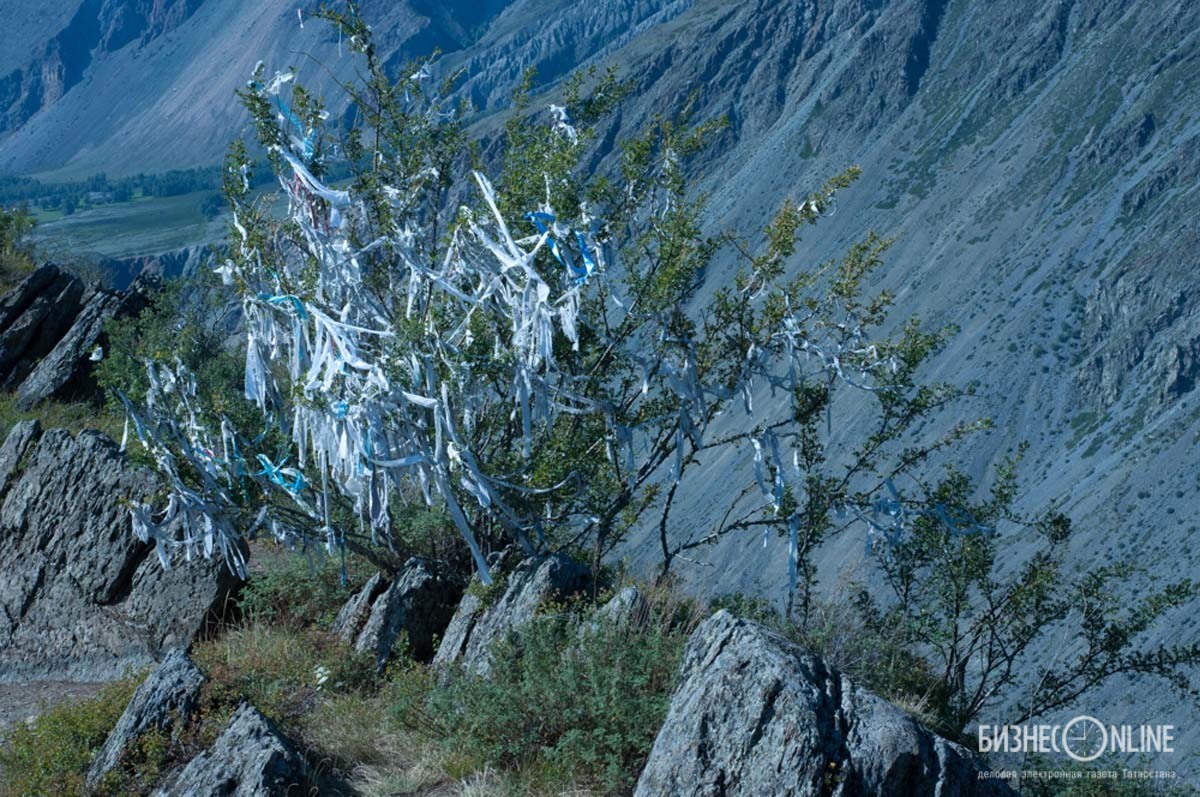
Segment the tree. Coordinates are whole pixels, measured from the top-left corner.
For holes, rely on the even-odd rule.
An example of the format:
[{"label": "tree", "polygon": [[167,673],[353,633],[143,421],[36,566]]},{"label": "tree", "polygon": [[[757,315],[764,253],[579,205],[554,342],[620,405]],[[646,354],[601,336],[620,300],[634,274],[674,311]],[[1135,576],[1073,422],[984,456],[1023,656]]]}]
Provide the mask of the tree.
[{"label": "tree", "polygon": [[[972,482],[952,467],[931,491],[938,510],[918,516],[902,539],[876,549],[873,557],[886,585],[882,602],[864,590],[855,602],[870,632],[889,638],[898,649],[917,653],[932,665],[932,688],[923,695],[943,732],[957,736],[996,702],[1020,687],[1024,698],[1016,702],[1014,724],[1072,705],[1082,696],[1117,674],[1161,677],[1187,697],[1195,697],[1190,678],[1200,660],[1200,645],[1146,644],[1140,637],[1170,611],[1195,600],[1200,587],[1188,580],[1159,585],[1141,600],[1121,599],[1121,587],[1136,571],[1127,563],[1111,563],[1071,578],[1064,569],[1065,546],[1073,531],[1069,518],[1053,510],[1033,518],[1016,513],[1019,453],[1000,464],[988,497],[977,500]],[[1001,539],[994,534],[965,534],[960,530],[967,517],[974,523],[1007,524],[1024,529],[1036,539],[1028,554],[1002,575]],[[1053,638],[1058,640],[1053,655],[1031,656]]]},{"label": "tree", "polygon": [[0,285],[8,287],[18,279],[26,275],[33,267],[33,253],[29,238],[36,225],[36,218],[25,206],[9,208],[0,208]]},{"label": "tree", "polygon": [[[135,527],[165,549],[198,543],[235,552],[236,529],[269,524],[281,537],[306,542],[315,532],[332,552],[361,537],[394,542],[395,503],[417,497],[451,516],[483,581],[489,580],[485,551],[516,542],[528,553],[554,546],[587,551],[596,566],[632,527],[654,512],[662,534],[663,574],[684,551],[730,533],[762,530],[790,537],[790,595],[806,610],[815,574],[808,559],[837,511],[876,516],[885,502],[875,495],[980,424],[962,424],[931,440],[914,439],[916,425],[961,393],[951,385],[918,385],[915,372],[946,335],[909,321],[893,337],[879,333],[892,297],[865,289],[889,242],[870,234],[838,261],[794,270],[798,238],[858,176],[851,168],[811,194],[786,201],[757,243],[701,231],[704,198],[691,189],[686,163],[723,124],[719,119],[692,125],[688,113],[655,119],[644,133],[623,146],[610,172],[596,175],[579,168],[597,122],[626,91],[611,73],[579,74],[564,86],[562,104],[534,110],[521,90],[503,135],[488,154],[499,170],[494,183],[480,171],[482,156],[463,128],[465,108],[452,106],[418,63],[393,82],[374,51],[369,30],[351,5],[349,13],[324,12],[364,61],[363,84],[345,87],[361,121],[335,141],[320,102],[285,73],[257,72],[241,95],[290,205],[286,221],[251,199],[254,166],[243,143],[230,149],[224,187],[234,212],[228,260],[219,271],[241,300],[246,333],[244,395],[289,442],[286,449],[256,450],[253,435],[198,408],[192,372],[180,363],[153,363],[146,411],[133,414],[140,434],[173,487],[166,510],[135,509]],[[758,478],[743,491],[731,490],[731,513],[704,540],[672,541],[667,533],[679,483],[704,455],[734,445],[754,448]],[[868,398],[877,413],[874,425],[855,444],[829,452],[831,407],[846,393]],[[736,282],[704,301],[697,292],[706,269],[719,254],[742,262]],[[784,391],[791,403],[782,413],[754,408],[755,392]],[[236,500],[250,482],[278,497],[265,509]],[[353,178],[344,189],[325,184],[337,150]],[[713,423],[735,412],[745,417],[740,431],[715,437]],[[169,529],[178,515],[205,533],[180,539]]]},{"label": "tree", "polygon": [[[562,89],[562,104],[538,110],[521,91],[502,135],[486,152],[497,179],[482,174],[484,156],[463,127],[466,108],[451,105],[420,63],[391,80],[375,52],[369,30],[352,6],[347,14],[323,12],[364,61],[362,84],[345,87],[361,121],[349,130],[330,130],[321,103],[286,73],[257,72],[241,95],[289,205],[285,220],[251,195],[255,166],[243,142],[230,147],[223,189],[232,209],[228,259],[218,270],[241,304],[246,345],[241,394],[255,412],[238,415],[197,376],[197,363],[151,356],[142,407],[120,391],[136,430],[170,486],[166,507],[134,506],[134,528],[168,563],[176,549],[224,554],[241,567],[241,535],[262,528],[299,545],[397,544],[396,519],[415,499],[449,515],[481,580],[489,582],[487,552],[516,542],[529,554],[555,547],[587,551],[596,566],[630,528],[653,517],[660,531],[663,575],[688,551],[734,533],[774,532],[789,538],[788,616],[807,623],[816,575],[810,555],[837,525],[863,522],[892,599],[859,598],[866,621],[900,634],[905,647],[940,664],[945,725],[958,730],[1015,678],[1017,662],[1067,611],[1073,588],[1096,596],[1117,571],[1070,583],[1060,576],[1063,518],[1044,519],[1050,551],[1039,551],[1013,580],[997,578],[997,527],[1001,522],[1031,525],[1010,511],[1016,483],[1009,469],[998,474],[991,501],[973,502],[974,487],[958,473],[930,484],[930,458],[988,423],[960,422],[931,437],[922,424],[970,388],[919,382],[920,367],[951,334],[909,320],[883,335],[892,296],[867,290],[889,242],[871,233],[836,261],[805,268],[796,263],[799,234],[822,217],[858,174],[850,168],[809,195],[786,201],[757,242],[700,230],[705,198],[690,186],[688,161],[722,125],[661,116],[617,153],[612,170],[596,175],[579,168],[600,120],[626,91],[610,72],[577,75]],[[1026,713],[1061,705],[1117,672],[1176,672],[1195,652],[1165,649],[1143,652],[1134,639],[1157,616],[1192,593],[1181,584],[1122,619],[1084,619],[1088,657],[1046,675]],[[754,451],[755,479],[730,491],[730,511],[698,539],[677,539],[669,532],[679,485],[705,456],[736,445]],[[705,271],[719,255],[742,264],[735,281],[706,299],[699,290]],[[834,404],[852,404],[862,421],[834,444]],[[759,390],[781,391],[789,400],[782,412],[754,401]],[[737,413],[737,430],[717,435],[717,420]],[[344,188],[327,184],[334,165],[351,176]]]},{"label": "tree", "polygon": [[0,256],[11,257],[27,252],[27,243],[28,237],[36,226],[36,220],[33,214],[25,207],[15,207],[13,208],[0,208]]},{"label": "tree", "polygon": [[[344,544],[353,515],[386,542],[395,496],[418,494],[453,517],[484,581],[488,578],[484,549],[515,540],[529,552],[549,546],[586,547],[596,564],[657,503],[665,528],[677,485],[704,450],[752,443],[760,453],[761,517],[720,530],[777,526],[792,536],[792,587],[822,530],[832,506],[864,500],[843,481],[814,475],[823,458],[806,448],[834,391],[845,385],[879,394],[886,418],[856,464],[856,473],[870,473],[879,448],[955,393],[949,387],[912,391],[908,379],[941,338],[910,323],[896,340],[867,336],[882,321],[890,296],[863,297],[863,279],[878,263],[887,242],[871,235],[839,262],[787,280],[784,271],[802,227],[815,223],[858,172],[849,169],[809,196],[785,203],[756,253],[734,237],[705,237],[698,226],[704,200],[689,193],[685,162],[721,124],[662,118],[624,148],[615,175],[594,178],[577,168],[595,121],[619,99],[623,89],[611,74],[575,78],[543,125],[521,94],[505,134],[496,184],[469,166],[476,157],[456,109],[447,108],[421,68],[393,84],[376,58],[366,25],[352,12],[327,15],[366,59],[365,86],[348,89],[364,120],[341,143],[355,175],[348,190],[322,183],[331,141],[319,102],[297,85],[284,97],[291,75],[256,76],[242,96],[289,198],[291,215],[283,224],[248,199],[252,168],[244,146],[231,150],[225,186],[235,212],[230,260],[220,270],[242,299],[247,335],[245,393],[274,425],[291,432],[287,455],[257,453],[224,422],[219,432],[206,429],[188,397],[164,388],[191,382],[181,371],[152,381],[149,422],[137,424],[176,490],[163,518],[139,507],[136,528],[170,546],[168,520],[180,511],[212,535],[235,537],[230,491],[248,478],[272,484],[295,504],[284,537],[317,527],[332,551]],[[737,282],[696,313],[690,309],[705,269],[722,249],[746,264]],[[760,383],[793,395],[793,412],[776,419],[753,413],[753,392]],[[754,427],[721,439],[707,437],[715,418],[740,406]],[[780,445],[792,441],[806,452],[807,486],[791,483]],[[936,446],[925,446],[892,473],[914,466]],[[678,554],[664,539],[664,571]]]}]

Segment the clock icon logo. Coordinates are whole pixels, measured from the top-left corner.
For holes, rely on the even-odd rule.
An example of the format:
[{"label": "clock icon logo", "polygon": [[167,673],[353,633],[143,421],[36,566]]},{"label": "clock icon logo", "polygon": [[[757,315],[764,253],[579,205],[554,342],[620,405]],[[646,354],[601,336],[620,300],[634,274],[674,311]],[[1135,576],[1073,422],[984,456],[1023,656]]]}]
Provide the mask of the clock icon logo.
[{"label": "clock icon logo", "polygon": [[1071,720],[1062,728],[1061,737],[1063,750],[1074,760],[1085,763],[1095,760],[1105,752],[1107,745],[1107,730],[1099,720],[1093,717],[1082,715]]}]

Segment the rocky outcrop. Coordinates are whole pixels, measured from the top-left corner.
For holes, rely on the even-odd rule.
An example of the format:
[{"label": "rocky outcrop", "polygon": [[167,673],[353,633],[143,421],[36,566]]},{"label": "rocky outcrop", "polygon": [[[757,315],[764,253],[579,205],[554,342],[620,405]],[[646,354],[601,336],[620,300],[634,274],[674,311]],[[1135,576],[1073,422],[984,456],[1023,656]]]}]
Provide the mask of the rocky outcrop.
[{"label": "rocky outcrop", "polygon": [[469,593],[464,597],[448,626],[433,662],[436,667],[446,667],[454,663],[482,675],[489,673],[491,652],[497,642],[531,620],[546,603],[567,598],[588,589],[593,581],[588,568],[562,554],[554,554],[521,562],[508,577],[502,595],[491,604]]},{"label": "rocky outcrop", "polygon": [[645,624],[651,607],[645,597],[636,586],[631,585],[623,588],[597,610],[594,616],[594,622],[607,624],[619,627],[637,628]]},{"label": "rocky outcrop", "polygon": [[104,325],[112,318],[127,314],[141,305],[141,297],[135,294],[127,295],[97,289],[90,297],[68,330],[49,353],[37,363],[18,388],[18,407],[28,409],[45,400],[55,398],[69,399],[94,395],[96,386],[91,378],[92,354],[99,347],[103,353],[105,340]]},{"label": "rocky outcrop", "polygon": [[217,251],[213,245],[204,244],[191,246],[155,254],[124,257],[102,258],[97,266],[115,288],[137,290],[140,284],[196,275],[213,259]]},{"label": "rocky outcrop", "polygon": [[452,583],[440,576],[432,564],[420,558],[412,558],[406,563],[393,581],[389,582],[378,573],[346,603],[335,621],[334,631],[343,641],[352,644],[358,652],[371,652],[375,657],[378,666],[382,667],[391,656],[394,648],[402,637],[406,639],[409,653],[418,661],[427,661],[433,656],[435,640],[442,634],[454,613],[459,592]]},{"label": "rocky outcrop", "polygon": [[140,311],[145,299],[137,291],[125,293],[85,286],[78,278],[52,264],[46,264],[36,270],[0,300],[0,388],[18,392],[18,406],[26,410],[47,399],[80,399],[94,396],[97,388],[91,377],[93,354],[99,348],[102,354],[106,343],[104,327],[108,319]]},{"label": "rocky outcrop", "polygon": [[907,797],[925,795],[1008,797],[1014,793],[998,781],[979,780],[980,764],[969,751],[928,731],[901,709],[858,687],[791,642],[757,625],[720,611],[699,626],[688,643],[681,667],[681,680],[637,786],[636,796],[739,795],[836,795],[840,797]]},{"label": "rocky outcrop", "polygon": [[114,442],[100,432],[41,431],[35,421],[16,425],[0,448],[0,558],[5,576],[0,581],[0,682],[35,680],[99,681],[120,677],[126,670],[151,666],[169,649],[188,646],[217,612],[221,611],[239,582],[222,563],[204,561],[164,571],[148,545],[137,540],[131,532],[126,502],[148,500],[158,486],[150,472],[131,467]]},{"label": "rocky outcrop", "polygon": [[36,113],[59,99],[83,79],[93,59],[112,53],[139,39],[148,39],[173,29],[187,19],[201,4],[201,0],[168,0],[151,3],[125,3],[112,0],[83,0],[63,28],[45,44],[27,66],[0,77],[0,131],[8,131],[19,126]]},{"label": "rocky outcrop", "polygon": [[356,643],[362,628],[366,623],[376,599],[387,588],[387,582],[381,573],[375,573],[342,607],[334,621],[331,629],[335,636],[348,644]]},{"label": "rocky outcrop", "polygon": [[308,777],[308,770],[303,757],[287,739],[258,711],[248,704],[242,704],[226,728],[211,747],[197,756],[162,788],[155,792],[155,797],[270,797],[308,793],[304,787]]},{"label": "rocky outcrop", "polygon": [[137,737],[153,730],[170,736],[198,707],[204,676],[181,648],[167,654],[159,666],[137,690],[118,722],[94,760],[87,777],[88,788],[95,788],[102,778],[118,765]]},{"label": "rocky outcrop", "polygon": [[8,391],[18,387],[40,359],[49,353],[71,326],[82,307],[81,300],[86,289],[79,279],[51,264],[46,264],[34,271],[0,300],[0,387]]}]

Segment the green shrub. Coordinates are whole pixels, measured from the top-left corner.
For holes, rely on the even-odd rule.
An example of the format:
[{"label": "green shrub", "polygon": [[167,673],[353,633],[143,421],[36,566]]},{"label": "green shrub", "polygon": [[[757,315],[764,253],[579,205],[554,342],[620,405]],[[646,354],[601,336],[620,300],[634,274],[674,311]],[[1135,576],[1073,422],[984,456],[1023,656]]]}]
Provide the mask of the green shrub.
[{"label": "green shrub", "polygon": [[233,706],[244,698],[289,733],[302,738],[306,737],[310,714],[326,693],[352,693],[369,691],[379,683],[371,654],[358,654],[323,631],[252,621],[242,626],[228,629],[217,639],[197,645],[192,657],[211,680],[212,703]]},{"label": "green shrub", "polygon": [[32,271],[34,267],[33,252],[29,242],[29,236],[36,224],[34,216],[25,208],[0,208],[0,291],[7,291]]},{"label": "green shrub", "polygon": [[[427,728],[441,729],[453,745],[480,762],[511,770],[520,769],[536,780],[551,780],[558,785],[585,784],[604,794],[625,794],[630,792],[664,718],[686,636],[683,628],[668,630],[653,624],[643,630],[627,630],[605,624],[589,629],[570,614],[538,617],[515,639],[502,640],[495,650],[489,679],[458,671],[436,684],[416,670],[405,673],[405,689],[398,690],[397,707],[403,721],[414,723],[414,716]],[[423,684],[430,688],[427,704],[422,705],[418,697]]]},{"label": "green shrub", "polygon": [[346,567],[346,586],[341,584],[341,559],[327,556],[312,560],[286,552],[272,558],[267,569],[254,573],[239,594],[239,605],[246,618],[269,625],[285,624],[295,627],[327,628],[348,598],[364,584],[374,570],[371,565],[360,557],[347,554]]},{"label": "green shrub", "polygon": [[94,793],[94,797],[126,797],[150,794],[162,775],[170,769],[173,764],[181,764],[190,757],[179,754],[180,739],[173,739],[167,734],[157,730],[151,730],[136,737],[129,745],[116,768],[111,771],[102,779]]},{"label": "green shrub", "polygon": [[113,728],[142,679],[136,675],[106,686],[95,696],[49,709],[30,723],[16,725],[0,751],[0,797],[27,797],[31,795],[71,795],[84,793],[84,778],[95,754]]}]

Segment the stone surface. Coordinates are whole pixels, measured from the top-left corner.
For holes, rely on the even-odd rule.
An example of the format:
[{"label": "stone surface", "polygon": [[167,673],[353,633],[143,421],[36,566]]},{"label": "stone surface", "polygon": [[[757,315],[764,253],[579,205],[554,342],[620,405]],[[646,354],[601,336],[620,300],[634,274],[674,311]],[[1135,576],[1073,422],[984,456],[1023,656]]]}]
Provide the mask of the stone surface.
[{"label": "stone surface", "polygon": [[18,407],[27,410],[43,400],[87,398],[97,391],[91,376],[92,363],[90,356],[97,345],[107,348],[103,325],[110,319],[140,308],[140,295],[134,294],[128,296],[98,289],[90,297],[69,328],[50,352],[37,363],[23,380],[18,390]]},{"label": "stone surface", "polygon": [[583,565],[562,554],[554,554],[521,562],[508,577],[503,592],[495,602],[487,605],[477,597],[469,594],[464,597],[446,630],[434,661],[435,666],[444,667],[456,662],[468,669],[484,675],[489,672],[491,651],[498,641],[530,621],[545,602],[565,598],[588,589],[592,582],[589,570]]},{"label": "stone surface", "polygon": [[131,467],[112,440],[98,432],[39,431],[36,424],[17,424],[0,447],[0,568],[0,682],[10,683],[33,680],[98,681],[121,677],[126,670],[152,666],[168,649],[188,646],[216,612],[220,611],[239,582],[221,563],[204,561],[163,570],[149,545],[139,542],[132,533],[125,501],[147,499],[157,488],[150,472]]},{"label": "stone surface", "polygon": [[650,608],[646,599],[636,586],[631,585],[623,588],[607,602],[599,608],[594,616],[594,621],[606,623],[618,626],[639,627],[646,622]]},{"label": "stone surface", "polygon": [[226,728],[209,749],[199,754],[176,775],[170,778],[167,785],[155,792],[156,797],[278,797],[307,794],[306,784],[308,772],[304,759],[291,743],[257,710],[248,704],[242,704]]},{"label": "stone surface", "polygon": [[720,611],[699,626],[688,643],[681,666],[681,680],[636,789],[636,797],[753,796],[913,797],[919,795],[1008,797],[1014,794],[1000,781],[979,780],[980,764],[969,751],[932,733],[899,708],[858,687],[791,642],[755,624]]},{"label": "stone surface", "polygon": [[89,771],[87,781],[89,788],[94,788],[104,776],[119,764],[123,755],[139,736],[149,731],[157,731],[169,735],[197,709],[204,676],[182,649],[176,649],[169,652],[158,667],[152,672],[137,690],[103,746],[97,754]]},{"label": "stone surface", "polygon": [[140,290],[121,292],[85,286],[79,278],[53,264],[44,264],[0,298],[0,389],[17,391],[17,406],[26,410],[47,399],[88,399],[97,396],[97,387],[92,376],[92,354],[97,346],[108,348],[104,326],[111,318],[139,312],[145,304],[145,297]]},{"label": "stone surface", "polygon": [[331,630],[340,640],[348,644],[354,644],[358,636],[370,615],[375,600],[389,584],[380,573],[376,573],[343,605],[335,619]]},{"label": "stone surface", "polygon": [[486,607],[479,597],[468,592],[461,600],[449,624],[445,630],[433,661],[434,668],[444,668],[462,659],[475,624],[484,612]]},{"label": "stone surface", "polygon": [[440,577],[431,563],[419,558],[412,558],[404,565],[394,581],[388,583],[378,573],[346,604],[335,622],[335,631],[345,642],[352,642],[356,650],[374,654],[378,666],[382,667],[391,656],[395,646],[402,636],[406,637],[410,655],[420,661],[427,661],[433,656],[435,641],[446,628],[453,614],[460,591],[450,582]]},{"label": "stone surface", "polygon": [[9,391],[20,384],[41,358],[48,354],[70,328],[80,311],[85,286],[79,279],[52,264],[46,264],[37,269],[0,300],[0,386]]}]

